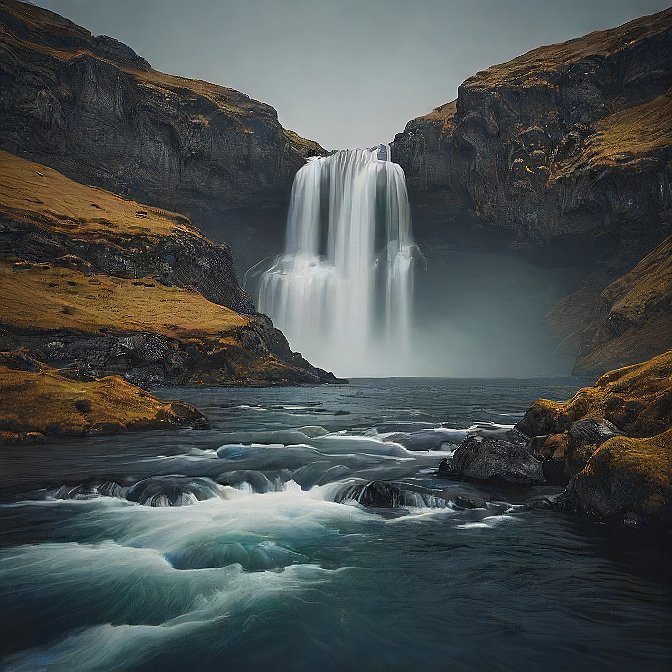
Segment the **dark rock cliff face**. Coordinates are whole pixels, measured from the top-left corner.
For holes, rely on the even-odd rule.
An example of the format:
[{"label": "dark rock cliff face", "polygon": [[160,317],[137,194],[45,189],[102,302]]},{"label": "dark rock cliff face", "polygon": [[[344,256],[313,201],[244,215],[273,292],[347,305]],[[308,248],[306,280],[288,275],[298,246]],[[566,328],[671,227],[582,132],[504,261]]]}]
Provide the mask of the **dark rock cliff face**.
[{"label": "dark rock cliff face", "polygon": [[502,233],[511,249],[529,251],[535,258],[573,264],[580,258],[590,260],[593,274],[609,279],[633,266],[672,228],[672,9],[609,30],[597,32],[566,43],[538,48],[509,62],[478,73],[460,85],[457,100],[411,122],[393,141],[393,157],[406,172],[416,225],[428,238],[461,238],[479,232],[498,244]]},{"label": "dark rock cliff face", "polygon": [[319,145],[281,127],[275,109],[234,90],[212,84],[168,75],[157,71],[125,45],[105,36],[96,37],[60,16],[28,4],[7,0],[0,5],[0,147],[57,169],[70,178],[184,214],[218,240],[236,238],[219,229],[235,209],[271,210],[281,220],[282,206],[288,198],[292,178],[308,156],[325,152]]}]

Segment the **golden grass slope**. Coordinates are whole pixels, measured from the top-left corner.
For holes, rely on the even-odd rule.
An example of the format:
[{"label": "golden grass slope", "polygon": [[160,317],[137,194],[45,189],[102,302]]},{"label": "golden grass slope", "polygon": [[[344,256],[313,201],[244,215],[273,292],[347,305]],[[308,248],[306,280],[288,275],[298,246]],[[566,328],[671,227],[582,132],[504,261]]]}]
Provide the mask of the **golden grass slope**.
[{"label": "golden grass slope", "polygon": [[139,281],[98,274],[86,275],[78,271],[44,264],[12,263],[0,260],[0,323],[21,328],[54,329],[65,329],[88,333],[96,333],[102,330],[121,331],[147,331],[177,338],[215,337],[222,336],[248,324],[249,319],[223,306],[210,302],[197,292],[177,287],[169,287],[147,278]]},{"label": "golden grass slope", "polygon": [[601,299],[611,305],[611,312],[616,313],[626,318],[633,323],[637,323],[645,319],[646,315],[657,308],[666,309],[672,304],[672,236],[669,236],[653,250],[629,272],[609,285],[601,294]]},{"label": "golden grass slope", "polygon": [[629,272],[606,287],[600,295],[601,310],[597,320],[588,321],[587,337],[576,363],[576,371],[599,372],[646,358],[672,347],[672,235],[655,248]]},{"label": "golden grass slope", "polygon": [[672,350],[644,362],[611,371],[603,375],[591,386],[580,389],[570,400],[563,403],[540,398],[530,408],[517,426],[530,437],[565,431],[572,422],[591,417],[603,418],[611,422],[626,434],[635,437],[651,437],[672,428]]},{"label": "golden grass slope", "polygon": [[553,167],[552,179],[563,177],[574,171],[609,166],[629,167],[648,160],[656,152],[672,146],[672,90],[652,100],[629,107],[609,115],[597,122],[594,133],[587,139],[584,148],[567,162],[561,163]]},{"label": "golden grass slope", "polygon": [[71,180],[55,170],[0,150],[0,214],[10,219],[24,222],[86,240],[114,243],[124,237],[141,236],[151,241],[161,236],[187,233],[191,236],[203,238],[184,216],[155,208],[126,199],[105,190],[87,186]]},{"label": "golden grass slope", "polygon": [[552,85],[552,75],[564,66],[588,57],[608,56],[625,49],[644,36],[649,36],[669,30],[672,26],[672,9],[667,9],[658,13],[638,18],[620,26],[605,30],[595,31],[584,36],[561,43],[541,46],[530,51],[505,63],[494,65],[470,78],[465,82],[471,85],[488,87],[500,85],[519,86],[527,86]]}]

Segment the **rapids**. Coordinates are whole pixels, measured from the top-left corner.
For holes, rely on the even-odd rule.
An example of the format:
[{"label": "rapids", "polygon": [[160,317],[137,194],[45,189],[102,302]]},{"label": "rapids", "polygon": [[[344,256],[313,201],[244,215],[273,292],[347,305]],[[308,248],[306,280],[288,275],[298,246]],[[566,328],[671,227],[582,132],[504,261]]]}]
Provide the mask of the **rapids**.
[{"label": "rapids", "polygon": [[596,670],[669,669],[671,642],[669,543],[628,530],[613,531],[542,507],[558,488],[506,489],[436,479],[436,467],[470,431],[494,432],[515,422],[530,402],[542,394],[565,399],[578,387],[576,380],[504,380],[368,379],[342,386],[248,389],[172,389],[159,391],[166,398],[180,397],[200,407],[212,422],[212,430],[128,434],[1,449],[0,558],[0,630],[2,669],[10,671],[59,670],[252,670],[341,671]]}]

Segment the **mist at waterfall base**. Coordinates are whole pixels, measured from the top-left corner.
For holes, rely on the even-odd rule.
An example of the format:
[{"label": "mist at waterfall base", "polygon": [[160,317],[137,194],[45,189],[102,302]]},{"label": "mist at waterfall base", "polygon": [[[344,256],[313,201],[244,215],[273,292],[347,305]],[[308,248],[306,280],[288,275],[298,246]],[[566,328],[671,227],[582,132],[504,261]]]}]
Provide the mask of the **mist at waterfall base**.
[{"label": "mist at waterfall base", "polygon": [[572,289],[573,269],[543,268],[505,254],[451,249],[435,241],[419,248],[415,243],[403,169],[391,161],[389,145],[365,150],[341,150],[329,156],[311,159],[295,176],[290,202],[284,254],[244,275],[246,285],[257,297],[258,310],[271,316],[293,347],[312,363],[342,376],[447,376],[474,377],[562,375],[571,370],[571,354],[557,352],[543,320],[545,312]]},{"label": "mist at waterfall base", "polygon": [[578,670],[596,672],[667,671],[672,654],[668,538],[627,529],[613,530],[561,512],[545,510],[538,504],[562,489],[545,486],[520,489],[439,479],[435,474],[438,465],[470,431],[496,432],[518,420],[531,401],[541,396],[568,398],[577,388],[575,380],[451,380],[399,378],[352,380],[350,384],[277,388],[161,389],[162,398],[182,398],[204,411],[212,429],[86,437],[0,449],[0,668],[9,672],[157,672],[244,670],[352,672]]}]

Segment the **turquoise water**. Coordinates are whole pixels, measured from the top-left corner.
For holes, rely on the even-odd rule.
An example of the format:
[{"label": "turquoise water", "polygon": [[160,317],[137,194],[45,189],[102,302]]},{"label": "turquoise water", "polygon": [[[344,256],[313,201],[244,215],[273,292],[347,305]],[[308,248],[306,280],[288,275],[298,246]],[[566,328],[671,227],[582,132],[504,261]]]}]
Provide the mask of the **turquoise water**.
[{"label": "turquoise water", "polygon": [[[528,508],[527,503],[558,489],[507,490],[439,480],[433,472],[475,422],[512,425],[537,396],[566,398],[578,388],[577,380],[489,380],[386,379],[353,381],[349,386],[241,389],[174,389],[160,391],[165,398],[183,397],[208,415],[213,429],[91,438],[2,450],[0,573],[0,630],[4,670],[434,670],[593,670],[670,669],[672,623],[668,541],[627,530],[613,530],[557,512]],[[393,482],[399,494],[395,509],[368,509],[349,497],[354,487],[377,479]],[[487,506],[466,511],[453,504],[458,493],[485,498]]]}]

